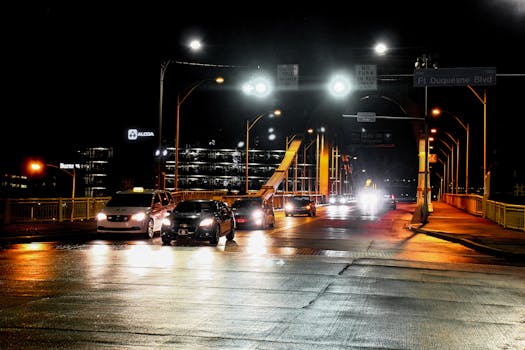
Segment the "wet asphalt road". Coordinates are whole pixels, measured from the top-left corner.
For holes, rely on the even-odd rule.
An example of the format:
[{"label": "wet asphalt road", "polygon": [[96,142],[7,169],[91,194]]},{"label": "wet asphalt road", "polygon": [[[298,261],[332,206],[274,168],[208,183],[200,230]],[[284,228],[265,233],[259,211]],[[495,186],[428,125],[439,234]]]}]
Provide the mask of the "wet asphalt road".
[{"label": "wet asphalt road", "polygon": [[223,237],[217,247],[201,242],[183,242],[162,246],[159,239],[100,237],[88,235],[71,240],[54,240],[50,242],[16,243],[5,245],[0,254],[1,292],[0,307],[0,348],[7,349],[311,349],[525,349],[525,273],[523,267],[510,265],[499,259],[473,251],[463,246],[406,230],[412,215],[400,204],[398,209],[379,216],[360,216],[350,208],[330,207],[318,208],[318,217],[285,217],[279,212],[275,230],[238,230],[234,242],[226,242]]}]

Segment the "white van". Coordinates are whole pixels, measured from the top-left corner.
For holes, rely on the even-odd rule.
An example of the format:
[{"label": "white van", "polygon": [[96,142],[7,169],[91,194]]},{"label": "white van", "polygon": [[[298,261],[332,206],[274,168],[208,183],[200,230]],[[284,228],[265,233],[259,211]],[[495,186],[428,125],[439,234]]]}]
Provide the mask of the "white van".
[{"label": "white van", "polygon": [[153,238],[156,232],[160,232],[162,221],[175,206],[175,202],[170,192],[165,190],[151,189],[145,189],[141,187],[136,187],[130,190],[116,192],[97,215],[97,233],[137,233],[145,235],[146,237]]}]

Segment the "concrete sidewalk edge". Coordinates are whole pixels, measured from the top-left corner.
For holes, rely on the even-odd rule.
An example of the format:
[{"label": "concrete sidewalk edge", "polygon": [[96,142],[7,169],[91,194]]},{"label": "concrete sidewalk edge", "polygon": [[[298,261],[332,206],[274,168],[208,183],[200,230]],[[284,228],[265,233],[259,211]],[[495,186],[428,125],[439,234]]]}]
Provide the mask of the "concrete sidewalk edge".
[{"label": "concrete sidewalk edge", "polygon": [[474,250],[494,256],[501,257],[513,261],[525,261],[525,254],[502,250],[497,248],[492,247],[482,244],[466,239],[455,236],[453,233],[449,233],[437,231],[431,231],[423,229],[426,224],[421,224],[417,227],[414,225],[409,225],[408,229],[414,232],[421,233],[431,236],[463,245]]}]

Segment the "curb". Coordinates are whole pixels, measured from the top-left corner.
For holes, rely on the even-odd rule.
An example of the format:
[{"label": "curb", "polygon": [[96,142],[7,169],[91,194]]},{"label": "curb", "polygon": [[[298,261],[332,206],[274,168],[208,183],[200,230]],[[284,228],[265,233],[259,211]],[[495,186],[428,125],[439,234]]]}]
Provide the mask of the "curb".
[{"label": "curb", "polygon": [[456,243],[463,245],[474,250],[494,256],[504,258],[508,260],[513,261],[521,262],[525,261],[525,254],[502,250],[497,248],[492,247],[469,240],[470,239],[459,238],[453,234],[437,231],[430,231],[422,229],[426,224],[422,224],[418,227],[414,227],[413,225],[409,225],[408,229],[414,232],[422,233],[431,236]]}]

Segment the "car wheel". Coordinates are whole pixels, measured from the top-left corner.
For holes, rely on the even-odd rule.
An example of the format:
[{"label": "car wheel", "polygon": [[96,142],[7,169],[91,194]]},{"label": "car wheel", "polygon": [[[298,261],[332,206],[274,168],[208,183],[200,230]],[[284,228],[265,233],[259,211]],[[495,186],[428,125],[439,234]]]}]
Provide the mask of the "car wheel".
[{"label": "car wheel", "polygon": [[232,220],[231,227],[231,228],[229,232],[226,236],[226,237],[228,241],[232,241],[234,238],[235,234],[235,230],[233,221]]},{"label": "car wheel", "polygon": [[154,223],[153,219],[151,219],[148,221],[147,230],[147,237],[151,239],[152,238],[153,238],[155,234],[154,227]]},{"label": "car wheel", "polygon": [[215,245],[217,245],[220,238],[220,229],[219,225],[216,225],[213,234],[211,238],[210,236],[210,244]]},{"label": "car wheel", "polygon": [[171,241],[171,240],[166,238],[162,238],[162,245],[170,245]]}]

